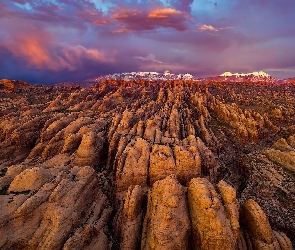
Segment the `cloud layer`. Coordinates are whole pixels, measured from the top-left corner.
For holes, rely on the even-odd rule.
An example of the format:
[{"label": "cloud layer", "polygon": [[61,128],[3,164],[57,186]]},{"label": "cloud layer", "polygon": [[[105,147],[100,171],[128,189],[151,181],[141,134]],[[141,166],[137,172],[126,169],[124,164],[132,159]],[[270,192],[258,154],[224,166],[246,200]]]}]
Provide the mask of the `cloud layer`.
[{"label": "cloud layer", "polygon": [[70,80],[75,81],[110,73],[143,70],[169,70],[175,73],[190,73],[198,77],[219,74],[225,71],[249,71],[268,70],[271,75],[282,77],[290,77],[295,68],[295,51],[294,47],[295,31],[292,24],[295,20],[295,2],[288,0],[277,1],[273,0],[265,1],[243,0],[235,2],[226,0],[210,1],[175,0],[129,1],[112,0],[108,1],[92,0],[75,1],[65,0],[5,0],[0,2],[0,78],[14,78],[41,83]]}]

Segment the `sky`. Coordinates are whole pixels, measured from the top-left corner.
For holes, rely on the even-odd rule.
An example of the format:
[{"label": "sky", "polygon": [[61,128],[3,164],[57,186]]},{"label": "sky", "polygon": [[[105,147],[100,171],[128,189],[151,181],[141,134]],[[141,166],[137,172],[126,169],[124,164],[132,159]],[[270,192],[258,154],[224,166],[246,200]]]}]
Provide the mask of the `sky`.
[{"label": "sky", "polygon": [[108,74],[136,71],[152,71],[163,72],[168,70],[172,73],[189,73],[197,77],[215,76],[227,71],[242,73],[257,71],[264,71],[277,78],[295,77],[295,0],[289,0],[185,0],[179,1],[173,0],[0,0],[0,78],[17,79],[37,83],[52,83],[64,81],[79,81]]}]

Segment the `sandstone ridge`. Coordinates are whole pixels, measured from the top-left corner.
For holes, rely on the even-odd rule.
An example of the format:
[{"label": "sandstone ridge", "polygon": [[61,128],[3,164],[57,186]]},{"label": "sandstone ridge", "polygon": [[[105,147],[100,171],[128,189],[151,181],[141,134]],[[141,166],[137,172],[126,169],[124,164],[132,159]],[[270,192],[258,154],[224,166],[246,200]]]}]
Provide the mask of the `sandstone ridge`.
[{"label": "sandstone ridge", "polygon": [[11,91],[0,87],[0,236],[0,249],[7,249],[189,249],[233,249],[243,250],[262,249],[291,250],[295,242],[295,166],[295,134],[293,85],[225,83],[189,80],[151,81],[144,79],[128,81],[110,79],[101,81],[91,88],[67,87],[26,86],[16,87]]}]

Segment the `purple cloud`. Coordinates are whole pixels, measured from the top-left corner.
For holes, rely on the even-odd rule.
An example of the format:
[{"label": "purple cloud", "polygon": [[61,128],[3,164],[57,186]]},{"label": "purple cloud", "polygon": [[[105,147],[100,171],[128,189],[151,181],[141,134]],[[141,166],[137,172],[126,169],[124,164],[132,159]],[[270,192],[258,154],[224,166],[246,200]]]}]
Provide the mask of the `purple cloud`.
[{"label": "purple cloud", "polygon": [[191,73],[197,76],[220,74],[224,71],[257,71],[265,69],[274,69],[273,74],[280,72],[291,74],[289,69],[295,69],[295,51],[294,47],[295,31],[292,25],[295,21],[295,2],[288,0],[277,1],[273,0],[265,1],[244,0],[238,1],[212,1],[196,2],[189,0],[178,1],[174,0],[130,1],[111,0],[107,2],[90,0],[84,1],[62,0],[48,1],[18,0],[3,0],[0,4],[0,78],[18,78],[40,82],[45,79],[56,80],[79,80],[108,73],[132,71],[169,70],[175,73]]},{"label": "purple cloud", "polygon": [[164,63],[156,59],[156,56],[153,54],[149,54],[145,57],[141,56],[135,56],[134,59],[138,59],[138,60],[150,62],[155,63],[161,64]]},{"label": "purple cloud", "polygon": [[170,0],[169,3],[176,9],[189,13],[191,12],[191,4],[192,4],[194,0],[180,0],[182,1],[174,0]]},{"label": "purple cloud", "polygon": [[189,15],[186,13],[175,9],[169,8],[162,8],[145,10],[135,9],[119,9],[121,8],[113,10],[112,18],[113,18],[123,25],[123,29],[127,31],[135,31],[150,30],[154,30],[160,28],[172,28],[181,31],[185,30],[187,23],[189,19]]}]

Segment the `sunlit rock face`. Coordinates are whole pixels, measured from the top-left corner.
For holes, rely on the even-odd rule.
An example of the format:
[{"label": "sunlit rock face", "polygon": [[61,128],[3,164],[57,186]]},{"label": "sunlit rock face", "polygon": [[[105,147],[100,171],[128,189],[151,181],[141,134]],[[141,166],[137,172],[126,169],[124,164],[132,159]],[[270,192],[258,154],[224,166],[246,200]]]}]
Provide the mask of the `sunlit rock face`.
[{"label": "sunlit rock face", "polygon": [[0,249],[7,249],[148,249],[201,249],[205,250],[218,249],[274,249],[291,250],[295,242],[295,126],[294,122],[295,86],[289,82],[279,85],[268,82],[220,82],[210,79],[202,81],[187,80],[153,81],[146,79],[129,80],[110,79],[101,81],[90,88],[32,86],[26,83],[7,81],[1,82],[0,95]]}]

